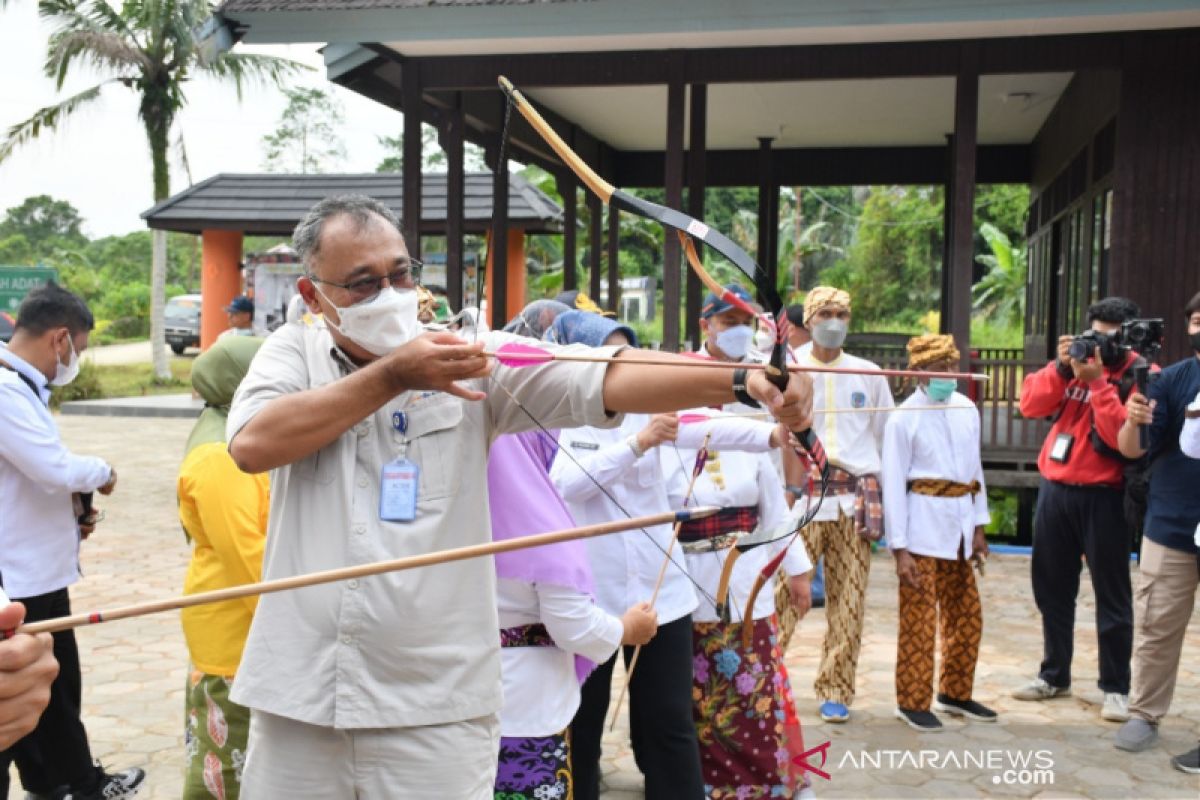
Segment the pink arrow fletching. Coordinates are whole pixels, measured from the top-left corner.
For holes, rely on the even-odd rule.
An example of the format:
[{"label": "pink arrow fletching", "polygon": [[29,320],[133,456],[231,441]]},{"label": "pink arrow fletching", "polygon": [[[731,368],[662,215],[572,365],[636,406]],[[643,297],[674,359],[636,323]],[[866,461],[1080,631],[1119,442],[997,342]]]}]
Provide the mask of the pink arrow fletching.
[{"label": "pink arrow fletching", "polygon": [[707,422],[715,418],[710,416],[698,413],[686,413],[678,415],[678,420],[679,424],[691,424]]},{"label": "pink arrow fletching", "polygon": [[518,368],[548,362],[554,360],[554,355],[548,351],[529,345],[514,342],[503,345],[495,351],[495,356],[502,365]]}]

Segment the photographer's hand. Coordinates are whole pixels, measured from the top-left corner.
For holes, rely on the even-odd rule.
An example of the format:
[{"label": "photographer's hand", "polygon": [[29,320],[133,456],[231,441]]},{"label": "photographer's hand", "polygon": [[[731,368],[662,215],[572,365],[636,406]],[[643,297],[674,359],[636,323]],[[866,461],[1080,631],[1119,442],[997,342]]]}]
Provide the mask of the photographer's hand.
[{"label": "photographer's hand", "polygon": [[1100,378],[1103,373],[1103,365],[1100,354],[1100,346],[1095,346],[1092,359],[1084,361],[1069,357],[1071,369],[1076,379],[1084,383],[1089,384]]},{"label": "photographer's hand", "polygon": [[1148,400],[1145,396],[1135,390],[1129,397],[1126,403],[1127,419],[1127,424],[1141,426],[1150,424],[1153,420],[1153,412],[1157,401]]},{"label": "photographer's hand", "polygon": [[1064,335],[1059,337],[1057,349],[1058,361],[1065,366],[1071,367],[1071,358],[1069,354],[1070,347],[1074,337],[1071,335]]}]

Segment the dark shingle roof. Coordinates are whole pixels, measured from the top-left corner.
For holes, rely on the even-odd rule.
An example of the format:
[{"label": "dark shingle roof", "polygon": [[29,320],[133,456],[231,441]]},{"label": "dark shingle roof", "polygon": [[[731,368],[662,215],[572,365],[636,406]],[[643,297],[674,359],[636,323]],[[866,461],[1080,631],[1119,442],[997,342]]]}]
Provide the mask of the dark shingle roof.
[{"label": "dark shingle roof", "polygon": [[231,14],[239,12],[316,11],[344,11],[353,10],[418,8],[444,6],[526,5],[551,2],[566,2],[570,0],[228,0],[219,7],[222,14]]},{"label": "dark shingle roof", "polygon": [[[218,174],[159,203],[141,215],[151,228],[193,233],[208,229],[240,230],[252,234],[288,236],[307,210],[322,198],[338,194],[367,194],[384,202],[402,216],[403,180],[399,173],[356,174],[285,175],[277,174]],[[531,233],[561,231],[562,211],[557,204],[520,175],[510,175],[509,202],[509,227],[522,228]],[[478,234],[490,228],[492,216],[492,174],[471,172],[464,178],[464,230]],[[443,173],[422,175],[422,233],[428,236],[446,232],[447,176]]]}]

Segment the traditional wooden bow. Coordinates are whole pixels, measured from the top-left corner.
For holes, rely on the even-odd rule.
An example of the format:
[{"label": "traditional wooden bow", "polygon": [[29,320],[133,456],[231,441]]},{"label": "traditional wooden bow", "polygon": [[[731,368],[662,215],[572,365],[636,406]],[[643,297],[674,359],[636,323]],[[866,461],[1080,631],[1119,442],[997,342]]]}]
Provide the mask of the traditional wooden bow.
[{"label": "traditional wooden bow", "polygon": [[[498,84],[526,120],[588,188],[610,207],[650,219],[677,231],[690,266],[707,288],[727,303],[756,316],[756,310],[722,286],[704,268],[692,240],[697,238],[729,260],[752,281],[775,320],[775,340],[766,370],[767,378],[783,392],[789,380],[786,360],[789,325],[783,301],[769,277],[743,249],[730,239],[704,222],[682,212],[628,194],[604,180],[577,154],[571,149],[511,82],[501,75]],[[728,614],[726,599],[732,567],[741,553],[791,535],[793,539],[756,579],[756,584],[768,581],[802,527],[815,516],[826,493],[829,477],[829,467],[823,447],[813,430],[792,431],[797,452],[817,466],[820,476],[821,491],[816,506],[809,509],[793,530],[781,537],[772,537],[773,531],[762,531],[739,542],[724,565],[718,589],[717,604]]]}]

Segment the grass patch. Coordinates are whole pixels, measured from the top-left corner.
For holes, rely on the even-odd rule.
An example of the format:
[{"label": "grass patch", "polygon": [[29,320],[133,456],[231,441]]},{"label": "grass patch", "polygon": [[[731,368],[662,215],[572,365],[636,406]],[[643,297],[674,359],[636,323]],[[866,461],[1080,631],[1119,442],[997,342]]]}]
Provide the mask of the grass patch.
[{"label": "grass patch", "polygon": [[82,363],[79,375],[70,385],[52,390],[51,407],[57,408],[67,401],[174,394],[191,391],[190,374],[194,358],[170,358],[171,379],[160,381],[155,378],[152,364],[106,365],[96,365],[88,361]]}]

